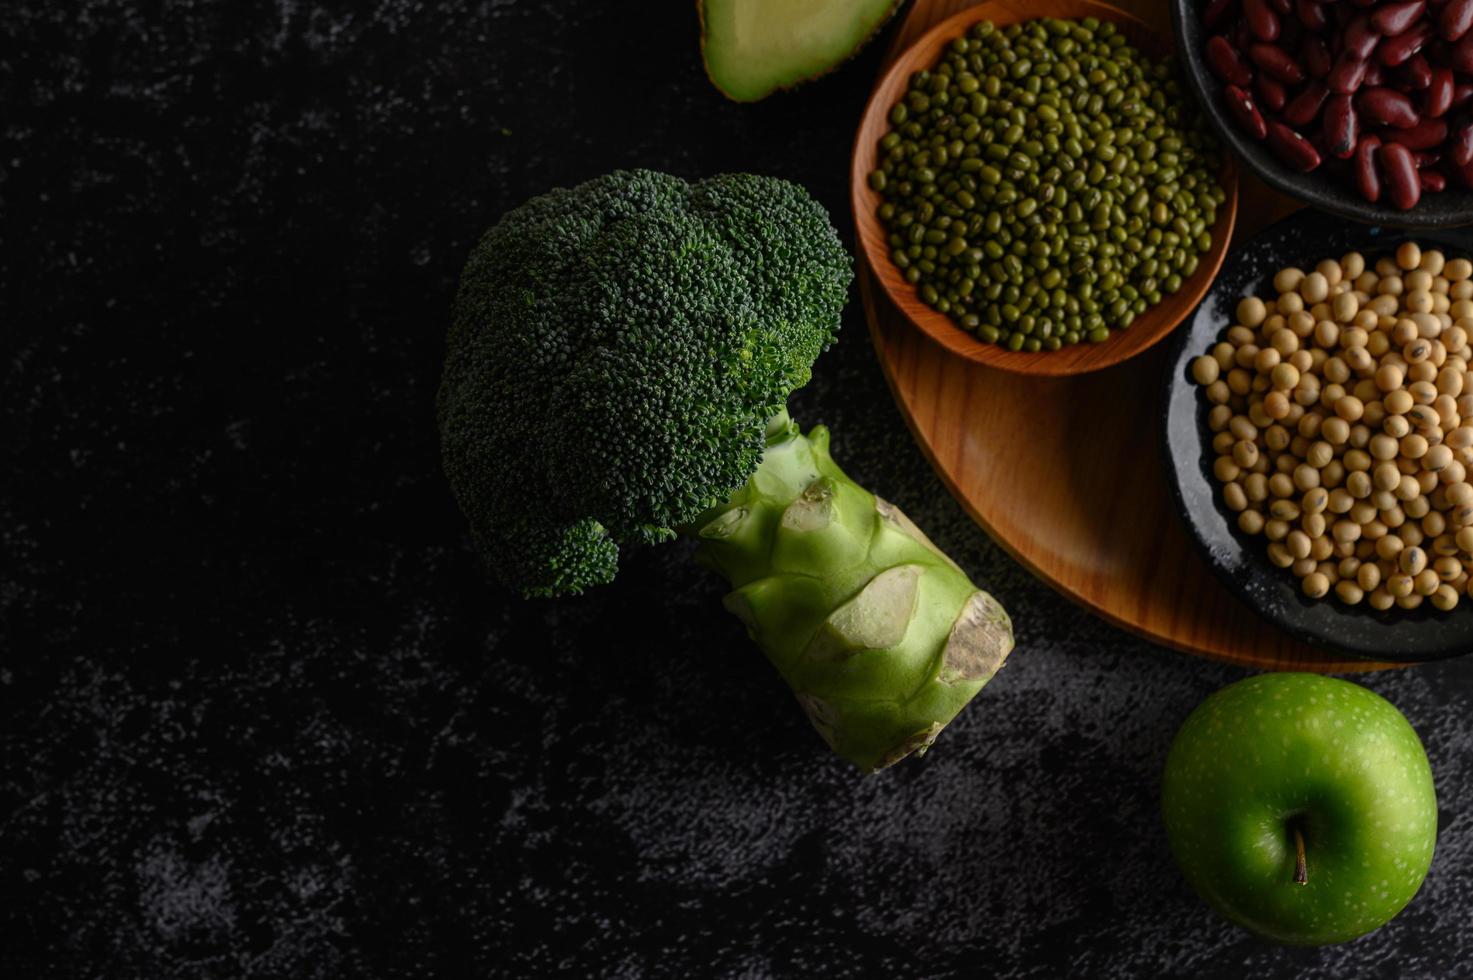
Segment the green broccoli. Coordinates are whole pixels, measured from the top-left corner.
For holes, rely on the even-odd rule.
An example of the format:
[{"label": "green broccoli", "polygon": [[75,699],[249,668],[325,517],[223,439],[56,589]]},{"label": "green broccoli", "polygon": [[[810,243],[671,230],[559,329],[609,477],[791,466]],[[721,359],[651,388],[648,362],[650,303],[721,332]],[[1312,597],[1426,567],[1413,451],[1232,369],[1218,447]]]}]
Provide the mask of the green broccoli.
[{"label": "green broccoli", "polygon": [[616,575],[619,544],[695,536],[702,559],[729,577],[734,589],[726,600],[791,685],[814,723],[836,751],[865,769],[878,769],[924,747],[994,673],[1012,647],[1011,624],[994,599],[974,587],[900,512],[851,482],[827,456],[827,431],[819,426],[803,437],[785,413],[787,395],[809,381],[812,362],[834,341],[852,277],[851,261],[822,207],[796,184],[754,175],[722,175],[693,183],[642,169],[615,173],[537,197],[504,215],[471,252],[456,298],[438,407],[445,470],[488,566],[502,582],[530,597],[560,596],[608,582]]}]

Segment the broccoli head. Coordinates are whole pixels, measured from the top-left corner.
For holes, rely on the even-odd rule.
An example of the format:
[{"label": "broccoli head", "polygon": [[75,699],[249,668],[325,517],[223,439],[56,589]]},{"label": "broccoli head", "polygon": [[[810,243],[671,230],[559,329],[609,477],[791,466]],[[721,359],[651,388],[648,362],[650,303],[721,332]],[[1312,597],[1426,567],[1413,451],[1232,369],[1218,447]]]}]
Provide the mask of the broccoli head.
[{"label": "broccoli head", "polygon": [[620,543],[661,541],[739,489],[761,461],[767,420],[783,409],[788,395],[809,380],[812,362],[834,339],[852,275],[851,261],[822,207],[797,185],[770,177],[735,174],[694,181],[638,169],[618,172],[534,198],[504,215],[471,252],[456,297],[438,409],[445,470],[489,566],[506,584],[532,597],[574,593],[614,578]]}]

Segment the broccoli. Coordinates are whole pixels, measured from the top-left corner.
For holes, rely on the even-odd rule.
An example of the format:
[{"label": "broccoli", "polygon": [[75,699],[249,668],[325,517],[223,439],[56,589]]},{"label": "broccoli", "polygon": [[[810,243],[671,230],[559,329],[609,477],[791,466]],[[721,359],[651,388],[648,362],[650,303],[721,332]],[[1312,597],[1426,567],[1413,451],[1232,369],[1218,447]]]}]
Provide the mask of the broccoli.
[{"label": "broccoli", "polygon": [[565,596],[613,580],[620,543],[655,543],[683,534],[700,540],[699,557],[726,575],[735,588],[726,601],[791,684],[817,728],[837,751],[866,769],[877,769],[925,746],[1000,666],[1012,645],[1011,625],[996,602],[975,587],[896,509],[856,486],[830,460],[822,426],[803,436],[785,413],[788,394],[809,381],[812,362],[835,340],[853,265],[822,207],[795,183],[735,173],[690,183],[658,172],[620,171],[530,200],[503,216],[471,251],[454,305],[438,411],[445,471],[487,565],[502,582],[529,597]]}]

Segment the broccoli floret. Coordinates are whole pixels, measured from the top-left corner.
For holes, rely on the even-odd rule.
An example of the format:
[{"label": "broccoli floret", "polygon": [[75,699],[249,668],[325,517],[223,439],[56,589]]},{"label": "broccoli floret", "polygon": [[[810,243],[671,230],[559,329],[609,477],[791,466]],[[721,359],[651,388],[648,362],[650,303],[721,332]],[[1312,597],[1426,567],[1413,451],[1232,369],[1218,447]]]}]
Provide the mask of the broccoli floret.
[{"label": "broccoli floret", "polygon": [[490,568],[508,585],[530,596],[566,595],[613,579],[620,543],[662,541],[743,486],[761,459],[766,421],[782,409],[790,392],[808,382],[813,361],[835,338],[852,274],[851,262],[823,208],[798,185],[772,178],[734,173],[691,183],[669,175],[640,170],[619,172],[534,198],[505,215],[476,245],[461,276],[438,403],[445,470]]}]

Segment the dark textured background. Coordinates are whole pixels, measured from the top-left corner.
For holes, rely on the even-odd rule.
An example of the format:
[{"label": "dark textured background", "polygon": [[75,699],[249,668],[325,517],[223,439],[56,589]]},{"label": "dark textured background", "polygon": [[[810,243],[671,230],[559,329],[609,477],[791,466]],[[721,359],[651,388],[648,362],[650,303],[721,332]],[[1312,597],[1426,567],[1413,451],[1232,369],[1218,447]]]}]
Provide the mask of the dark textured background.
[{"label": "dark textured background", "polygon": [[449,298],[461,260],[481,228],[525,196],[618,166],[653,165],[687,175],[743,168],[801,180],[829,205],[847,236],[845,158],[879,50],[811,88],[749,108],[725,103],[703,78],[689,3],[395,1],[368,4],[211,0],[19,2],[0,13],[0,927],[0,976],[22,978],[284,978],[540,976],[1456,977],[1472,974],[1471,664],[1453,663],[1366,679],[1409,714],[1430,750],[1443,807],[1439,853],[1424,891],[1390,928],[1327,952],[1276,950],[1221,924],[1187,889],[1170,862],[1156,811],[1158,772],[1174,729],[1200,698],[1240,673],[1152,647],[1101,624],[1029,578],[962,515],[913,448],[882,381],[855,301],[841,342],[794,401],[795,416],[834,426],[836,455],[857,478],[903,506],[1014,612],[1020,640],[1013,662],[923,760],[865,779],[829,757],[682,544],[629,555],[619,584],[573,602],[517,603],[484,584],[437,466],[432,401]]}]

